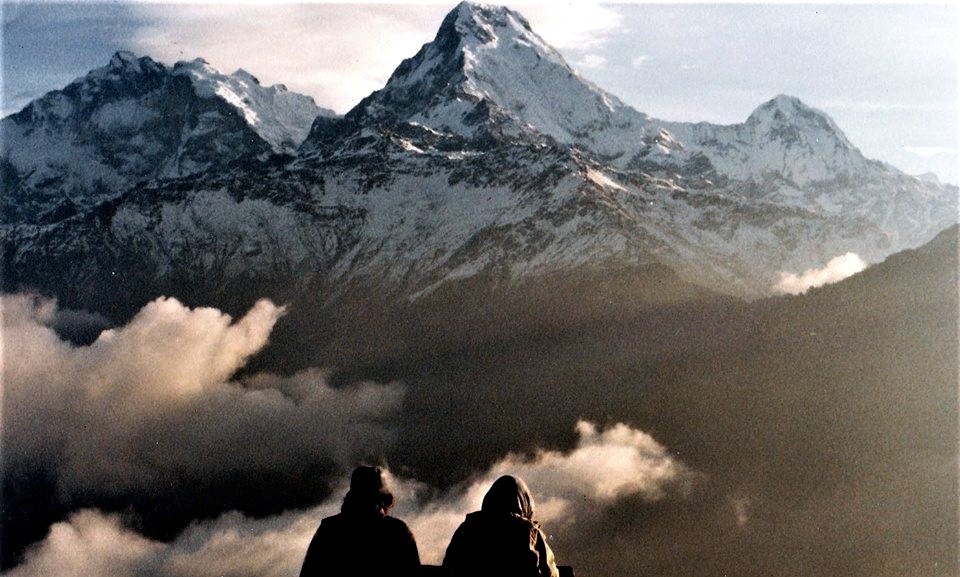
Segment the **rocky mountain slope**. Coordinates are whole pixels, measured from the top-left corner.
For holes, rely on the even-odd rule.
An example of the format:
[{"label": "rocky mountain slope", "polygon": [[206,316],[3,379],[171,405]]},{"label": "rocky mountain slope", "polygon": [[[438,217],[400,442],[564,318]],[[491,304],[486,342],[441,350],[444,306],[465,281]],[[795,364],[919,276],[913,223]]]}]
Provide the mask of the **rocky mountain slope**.
[{"label": "rocky mountain slope", "polygon": [[106,66],[95,70],[60,90],[54,91],[29,104],[22,111],[1,120],[3,151],[0,167],[5,191],[4,222],[55,221],[76,210],[84,210],[143,180],[175,177],[207,171],[222,171],[231,165],[283,152],[290,153],[304,140],[312,122],[320,114],[334,114],[318,107],[310,97],[288,91],[281,85],[263,87],[256,78],[241,69],[230,75],[222,74],[200,59],[168,67],[147,57],[138,57],[128,52],[117,52]]},{"label": "rocky mountain slope", "polygon": [[[13,192],[4,206],[4,288],[37,287],[56,293],[73,306],[130,309],[130,295],[178,294],[189,301],[227,303],[265,295],[293,299],[322,290],[332,301],[357,287],[406,299],[417,298],[450,281],[484,274],[509,284],[523,278],[585,267],[667,265],[690,282],[749,298],[770,293],[780,271],[816,267],[850,250],[875,263],[896,250],[920,244],[956,220],[956,188],[910,177],[889,166],[865,159],[828,117],[793,98],[780,96],[760,106],[743,125],[676,124],[649,118],[579,77],[516,11],[463,2],[445,18],[435,39],[399,66],[386,84],[342,117],[318,116],[294,157],[286,153],[302,134],[303,102],[277,88],[263,89],[242,71],[225,78],[199,60],[167,69],[154,61],[118,55],[110,65],[4,119],[4,180]],[[68,155],[37,144],[53,139],[59,129],[77,135]],[[124,130],[101,130],[103,117],[123,118]],[[159,107],[180,112],[153,116],[141,112]]]}]

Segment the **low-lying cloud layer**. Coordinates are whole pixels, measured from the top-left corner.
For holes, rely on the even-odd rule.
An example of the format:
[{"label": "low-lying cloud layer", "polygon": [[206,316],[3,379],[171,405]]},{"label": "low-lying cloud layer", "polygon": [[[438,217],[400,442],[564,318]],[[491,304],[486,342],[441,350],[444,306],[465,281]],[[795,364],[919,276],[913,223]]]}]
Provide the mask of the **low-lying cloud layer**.
[{"label": "low-lying cloud layer", "polygon": [[832,258],[824,267],[817,269],[809,269],[800,274],[785,272],[780,272],[780,279],[774,288],[781,293],[796,295],[804,293],[810,289],[837,282],[849,277],[862,271],[867,267],[867,263],[857,254],[851,252]]},{"label": "low-lying cloud layer", "polygon": [[[587,421],[578,424],[579,444],[570,452],[541,451],[531,458],[508,455],[475,480],[450,490],[447,494],[429,499],[430,488],[417,481],[390,476],[390,484],[400,501],[393,513],[406,521],[417,538],[423,562],[440,563],[448,541],[466,513],[478,509],[484,493],[500,474],[516,474],[526,479],[535,493],[539,518],[550,535],[559,532],[576,532],[585,518],[598,516],[618,498],[636,496],[649,501],[662,500],[671,490],[689,485],[698,476],[670,457],[666,449],[648,435],[620,423],[602,432]],[[333,498],[317,507],[257,520],[232,512],[217,519],[193,525],[169,543],[153,542],[126,526],[119,517],[94,510],[79,511],[65,521],[52,526],[46,539],[29,553],[25,562],[9,573],[9,577],[56,575],[64,577],[121,577],[146,574],[165,576],[238,576],[293,577],[298,573],[306,548],[320,519],[336,512],[346,487],[342,486]]]},{"label": "low-lying cloud layer", "polygon": [[[364,457],[378,459],[396,434],[388,420],[404,399],[401,385],[360,384],[336,390],[327,385],[323,371],[311,369],[286,377],[266,373],[234,379],[234,374],[265,345],[284,308],[262,300],[239,320],[210,308],[189,309],[174,299],[161,298],[146,305],[127,325],[105,331],[87,347],[66,343],[54,330],[62,314],[52,301],[26,295],[3,296],[4,406],[17,408],[4,413],[5,474],[31,477],[41,472],[55,480],[55,498],[74,513],[51,527],[43,541],[33,547],[11,576],[236,575],[295,575],[319,518],[337,512],[345,485],[319,506],[256,519],[234,512],[195,522],[169,542],[152,539],[134,529],[139,511],[122,517],[106,512],[99,503],[136,502],[139,496],[171,492],[187,502],[246,484],[269,493],[277,484],[258,487],[256,480],[274,474],[294,486],[303,483],[304,463],[332,461],[334,470],[345,471]],[[507,454],[483,474],[441,493],[417,480],[390,477],[399,502],[395,514],[407,520],[419,540],[423,561],[439,563],[450,537],[467,512],[477,509],[487,488],[503,473],[524,477],[536,493],[539,517],[554,532],[572,531],[620,498],[634,496],[649,502],[686,491],[698,477],[678,462],[650,436],[621,423],[602,431],[588,421],[576,424],[579,441],[570,452],[540,450],[528,455]]]},{"label": "low-lying cloud layer", "polygon": [[174,490],[223,477],[266,476],[304,470],[309,463],[352,463],[357,457],[381,450],[392,441],[392,429],[384,422],[402,403],[403,391],[399,385],[364,384],[337,390],[327,385],[324,371],[309,369],[288,377],[265,374],[230,380],[252,355],[266,346],[271,330],[285,309],[261,300],[240,320],[210,308],[189,309],[173,299],[161,298],[148,304],[125,326],[105,331],[90,346],[74,346],[62,340],[50,326],[57,325],[57,310],[51,302],[24,295],[3,297],[4,375],[4,404],[15,409],[4,412],[5,469],[42,470],[55,479],[58,498],[67,503],[79,495],[109,497]]}]

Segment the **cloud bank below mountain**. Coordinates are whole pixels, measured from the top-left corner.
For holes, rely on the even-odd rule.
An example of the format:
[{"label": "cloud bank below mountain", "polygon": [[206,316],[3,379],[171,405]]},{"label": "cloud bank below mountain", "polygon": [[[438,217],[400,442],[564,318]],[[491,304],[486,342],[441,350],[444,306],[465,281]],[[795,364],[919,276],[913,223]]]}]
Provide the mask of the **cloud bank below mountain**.
[{"label": "cloud bank below mountain", "polygon": [[239,320],[212,308],[189,309],[174,299],[160,298],[148,304],[127,325],[104,331],[90,346],[75,346],[63,341],[51,327],[59,322],[54,303],[25,295],[2,297],[5,365],[4,403],[18,409],[6,413],[3,435],[7,468],[42,468],[56,479],[57,493],[65,502],[82,495],[120,496],[132,493],[185,490],[195,482],[228,476],[275,474],[300,469],[306,463],[349,463],[366,452],[380,450],[392,441],[392,431],[383,421],[400,406],[404,394],[400,385],[363,384],[339,390],[328,387],[324,371],[311,368],[286,377],[265,373],[232,379],[250,357],[266,345],[271,331],[285,309],[261,300]]}]

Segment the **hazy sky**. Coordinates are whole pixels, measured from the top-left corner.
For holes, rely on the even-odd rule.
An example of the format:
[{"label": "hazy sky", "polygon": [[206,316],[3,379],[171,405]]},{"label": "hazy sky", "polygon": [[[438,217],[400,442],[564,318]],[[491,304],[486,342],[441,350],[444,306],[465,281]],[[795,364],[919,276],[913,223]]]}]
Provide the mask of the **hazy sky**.
[{"label": "hazy sky", "polygon": [[[828,113],[866,155],[890,162],[911,173],[931,171],[952,182],[957,182],[957,67],[958,9],[948,5],[616,4],[565,3],[560,5],[509,3],[529,18],[534,29],[561,51],[576,70],[637,109],[663,119],[733,123],[743,121],[758,104],[779,93],[791,94]],[[282,82],[292,89],[312,95],[321,104],[342,113],[385,82],[393,68],[432,38],[444,15],[455,3],[245,5],[110,3],[31,4],[3,2],[3,115],[14,111],[46,91],[60,87],[91,69],[105,64],[114,50],[128,49],[168,63],[201,56],[226,73],[243,66],[266,83]]]}]

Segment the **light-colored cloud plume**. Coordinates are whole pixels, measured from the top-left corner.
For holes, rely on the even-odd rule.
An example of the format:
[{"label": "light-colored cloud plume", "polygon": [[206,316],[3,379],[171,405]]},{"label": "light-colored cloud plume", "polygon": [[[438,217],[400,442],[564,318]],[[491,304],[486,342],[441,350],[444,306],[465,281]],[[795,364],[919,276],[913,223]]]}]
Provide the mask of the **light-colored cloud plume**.
[{"label": "light-colored cloud plume", "polygon": [[824,267],[817,269],[809,269],[800,274],[785,272],[780,272],[780,278],[774,287],[778,292],[795,295],[804,293],[810,289],[833,283],[838,282],[862,271],[867,267],[867,263],[858,255],[851,252],[831,259]]},{"label": "light-colored cloud plume", "polygon": [[59,496],[66,503],[76,494],[111,496],[142,494],[199,481],[214,482],[221,477],[280,473],[301,468],[304,463],[351,462],[360,454],[388,446],[394,433],[384,422],[400,405],[404,390],[398,385],[363,384],[339,389],[329,387],[323,370],[309,369],[287,377],[262,374],[231,380],[250,358],[267,344],[270,332],[285,310],[263,299],[238,320],[212,308],[189,309],[174,299],[160,298],[148,304],[125,326],[104,331],[90,346],[74,346],[62,340],[53,329],[57,313],[54,303],[26,295],[2,296],[4,352],[3,396],[7,408],[3,431],[6,469],[43,470],[55,477]]}]

